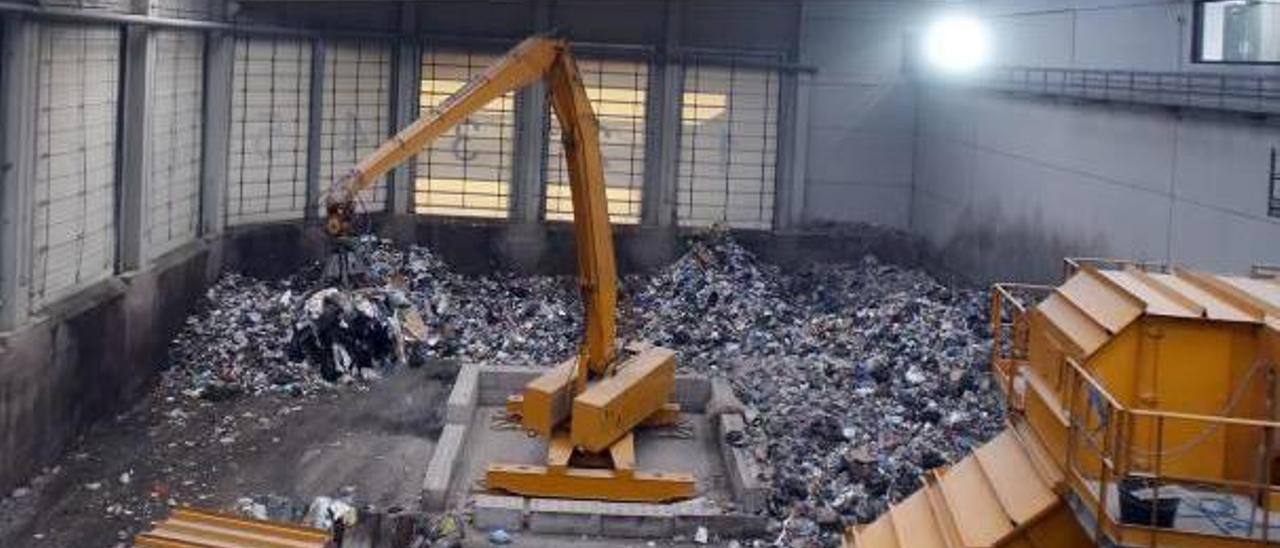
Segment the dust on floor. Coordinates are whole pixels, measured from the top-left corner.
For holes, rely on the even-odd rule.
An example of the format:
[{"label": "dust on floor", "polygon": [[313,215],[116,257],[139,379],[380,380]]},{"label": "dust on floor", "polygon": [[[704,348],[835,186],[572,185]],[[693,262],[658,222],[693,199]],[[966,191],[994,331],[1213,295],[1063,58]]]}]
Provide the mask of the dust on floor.
[{"label": "dust on floor", "polygon": [[447,387],[427,371],[410,368],[357,391],[350,387],[326,390],[302,397],[273,394],[216,402],[159,395],[155,392],[132,410],[96,426],[23,491],[0,502],[0,547],[110,547],[127,542],[134,534],[167,514],[167,507],[178,503],[233,511],[241,497],[275,495],[304,505],[317,496],[351,495],[359,505],[417,507],[422,478],[439,433]]}]

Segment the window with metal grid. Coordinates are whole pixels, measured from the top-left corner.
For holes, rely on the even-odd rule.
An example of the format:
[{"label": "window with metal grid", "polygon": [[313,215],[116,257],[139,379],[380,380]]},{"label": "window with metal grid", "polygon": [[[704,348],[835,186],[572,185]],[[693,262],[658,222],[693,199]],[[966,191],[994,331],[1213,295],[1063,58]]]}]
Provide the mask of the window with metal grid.
[{"label": "window with metal grid", "polygon": [[[608,207],[611,221],[615,223],[640,223],[646,139],[646,108],[649,66],[644,62],[585,59],[578,58],[577,62],[583,82],[600,127],[601,152],[603,157]],[[560,125],[553,113],[548,112],[548,131],[546,160],[544,217],[549,220],[571,220],[573,211]]]},{"label": "window with metal grid", "polygon": [[[418,155],[415,168],[415,211],[419,213],[454,216],[508,218],[515,130],[514,117],[514,91],[497,99],[436,140],[433,145]],[[428,51],[423,55],[420,107],[426,113],[434,110],[450,96],[501,57],[497,55],[466,52]]]},{"label": "window with metal grid", "polygon": [[[324,62],[321,149],[319,178],[321,186],[331,185],[355,166],[357,162],[384,142],[389,134],[389,98],[391,82],[391,46],[386,41],[335,41],[327,44]],[[387,190],[384,179],[360,194],[358,206],[368,211],[381,211],[385,208]]]},{"label": "window with metal grid", "polygon": [[40,31],[38,61],[37,121],[30,301],[32,311],[88,285],[110,277],[115,271],[116,250],[115,207],[117,120],[120,73],[121,30],[115,27],[46,25]]},{"label": "window with metal grid", "polygon": [[779,80],[777,72],[763,69],[692,64],[686,67],[682,99],[680,160],[678,164],[677,199],[677,215],[679,224],[687,226],[707,226],[719,224],[737,228],[771,229],[774,212]]},{"label": "window with metal grid", "polygon": [[204,37],[201,32],[158,30],[154,31],[155,51],[149,139],[152,148],[150,157],[149,222],[147,229],[148,247],[152,256],[158,256],[196,238],[198,228],[202,155],[202,116]]},{"label": "window with metal grid", "polygon": [[306,205],[307,146],[309,123],[311,44],[304,40],[281,38],[242,38],[236,40],[233,81],[232,118],[226,211],[227,224],[232,225],[303,218]]}]

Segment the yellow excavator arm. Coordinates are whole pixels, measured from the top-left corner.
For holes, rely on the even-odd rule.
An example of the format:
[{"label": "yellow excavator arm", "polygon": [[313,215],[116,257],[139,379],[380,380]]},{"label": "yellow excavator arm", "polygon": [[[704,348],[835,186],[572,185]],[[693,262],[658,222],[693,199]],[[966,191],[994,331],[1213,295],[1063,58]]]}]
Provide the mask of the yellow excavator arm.
[{"label": "yellow excavator arm", "polygon": [[580,289],[585,311],[584,332],[577,368],[579,391],[586,382],[587,372],[604,373],[616,356],[616,269],[611,230],[608,217],[603,166],[599,143],[599,128],[567,40],[541,36],[526,39],[501,59],[446,100],[435,112],[424,115],[383,144],[335,183],[322,199],[327,213],[326,229],[332,237],[339,238],[350,235],[356,197],[388,172],[426,148],[437,138],[497,98],[542,79],[546,79],[554,112],[561,126],[572,200]]}]

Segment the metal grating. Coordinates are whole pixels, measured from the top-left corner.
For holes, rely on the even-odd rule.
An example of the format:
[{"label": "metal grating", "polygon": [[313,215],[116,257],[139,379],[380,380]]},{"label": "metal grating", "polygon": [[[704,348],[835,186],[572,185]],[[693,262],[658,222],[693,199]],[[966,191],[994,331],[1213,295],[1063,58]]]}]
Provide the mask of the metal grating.
[{"label": "metal grating", "polygon": [[121,31],[114,27],[47,25],[40,30],[37,105],[37,148],[34,196],[33,258],[31,267],[30,306],[34,312],[55,300],[114,274],[116,255],[115,200],[117,121],[120,69]]},{"label": "metal grating", "polygon": [[158,256],[195,239],[198,230],[200,185],[202,162],[202,120],[204,37],[202,33],[166,30],[156,30],[154,34],[155,44],[154,82],[149,137],[152,148],[150,157],[149,224],[147,228],[148,246],[152,256]]},{"label": "metal grating", "polygon": [[[612,223],[640,223],[645,159],[646,131],[646,109],[649,68],[645,62],[579,59],[577,61],[585,88],[600,125],[601,149],[605,173],[608,208]],[[549,220],[572,220],[573,209],[559,123],[553,113],[548,113],[548,133],[545,162],[545,218]]]},{"label": "metal grating", "polygon": [[242,38],[235,43],[235,57],[226,215],[228,225],[303,218],[306,201],[311,59],[311,45],[308,41],[280,38]]},{"label": "metal grating", "polygon": [[678,224],[685,226],[707,226],[719,224],[736,228],[771,229],[774,215],[779,80],[777,71],[752,68],[692,64],[686,67],[682,100],[680,157],[678,166],[677,211]]},{"label": "metal grating", "polygon": [[[389,135],[389,98],[391,82],[391,45],[382,41],[331,42],[326,46],[322,115],[321,152],[319,178],[321,186],[331,185],[358,163],[360,159],[377,148]],[[359,206],[368,211],[379,211],[385,208],[387,191],[384,179],[359,195]]]},{"label": "metal grating", "polygon": [[[443,135],[417,158],[415,184],[415,211],[419,213],[455,216],[505,218],[509,216],[510,189],[515,131],[514,116],[514,92],[506,94]],[[464,52],[428,51],[423,55],[420,107],[430,112],[498,59],[499,55]]]}]

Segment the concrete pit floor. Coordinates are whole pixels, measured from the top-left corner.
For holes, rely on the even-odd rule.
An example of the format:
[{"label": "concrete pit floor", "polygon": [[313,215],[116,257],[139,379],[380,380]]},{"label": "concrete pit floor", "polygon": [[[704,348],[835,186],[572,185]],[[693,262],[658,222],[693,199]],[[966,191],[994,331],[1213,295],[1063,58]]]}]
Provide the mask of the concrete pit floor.
[{"label": "concrete pit floor", "polygon": [[416,509],[420,496],[421,482],[438,437],[448,386],[422,370],[403,370],[361,389],[345,387],[303,397],[268,394],[211,402],[151,394],[131,410],[95,426],[50,467],[51,471],[32,481],[29,494],[0,501],[0,547],[125,547],[134,534],[167,515],[169,502],[226,510],[234,510],[238,498],[276,494],[305,506],[316,496],[336,496],[350,490],[359,504],[372,504],[381,510],[396,505]]}]

